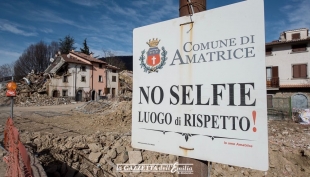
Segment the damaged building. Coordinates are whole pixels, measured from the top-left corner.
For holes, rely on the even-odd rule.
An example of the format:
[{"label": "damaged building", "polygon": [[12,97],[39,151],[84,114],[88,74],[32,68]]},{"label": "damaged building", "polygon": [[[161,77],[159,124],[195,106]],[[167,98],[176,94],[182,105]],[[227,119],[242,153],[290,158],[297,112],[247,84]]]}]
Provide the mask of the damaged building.
[{"label": "damaged building", "polygon": [[92,55],[87,55],[83,53],[71,51],[69,54],[57,54],[54,60],[45,71],[45,75],[49,76],[49,82],[47,88],[47,92],[49,96],[54,97],[70,97],[78,101],[85,101],[102,99],[107,98],[112,98],[118,95],[118,78],[119,68],[107,64],[107,63],[92,57]]}]

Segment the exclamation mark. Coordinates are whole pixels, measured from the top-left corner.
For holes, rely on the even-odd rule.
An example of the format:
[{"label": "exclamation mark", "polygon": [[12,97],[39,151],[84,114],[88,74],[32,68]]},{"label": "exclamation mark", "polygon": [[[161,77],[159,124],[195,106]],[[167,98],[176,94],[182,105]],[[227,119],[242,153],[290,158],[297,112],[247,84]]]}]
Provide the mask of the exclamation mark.
[{"label": "exclamation mark", "polygon": [[252,115],[254,123],[253,132],[256,132],[257,130],[255,126],[256,122],[256,111],[252,111]]}]

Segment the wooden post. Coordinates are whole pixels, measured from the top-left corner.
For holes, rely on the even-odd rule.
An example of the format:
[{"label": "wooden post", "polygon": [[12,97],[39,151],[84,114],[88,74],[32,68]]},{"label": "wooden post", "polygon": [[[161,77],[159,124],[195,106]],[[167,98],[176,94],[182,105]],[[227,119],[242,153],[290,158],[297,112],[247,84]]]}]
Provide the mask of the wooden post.
[{"label": "wooden post", "polygon": [[206,0],[179,0],[179,17],[185,16],[191,14],[192,14],[191,11],[190,2],[192,5],[193,9],[195,13],[203,11],[207,10],[206,9]]},{"label": "wooden post", "polygon": [[[208,173],[208,162],[190,158],[180,156],[179,159],[179,164],[193,164],[192,169],[193,167],[193,173],[195,174],[179,174],[179,177],[207,177]],[[188,15],[192,14],[192,9],[194,12],[195,13],[207,10],[206,9],[206,0],[179,0],[179,17]]]}]

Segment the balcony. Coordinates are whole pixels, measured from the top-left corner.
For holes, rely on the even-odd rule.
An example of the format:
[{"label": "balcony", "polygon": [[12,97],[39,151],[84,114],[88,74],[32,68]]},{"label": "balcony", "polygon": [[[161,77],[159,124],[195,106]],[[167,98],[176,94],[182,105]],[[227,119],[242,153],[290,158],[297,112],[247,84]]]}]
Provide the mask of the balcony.
[{"label": "balcony", "polygon": [[267,88],[279,88],[279,77],[273,77],[271,78],[267,78],[266,82],[267,86]]}]

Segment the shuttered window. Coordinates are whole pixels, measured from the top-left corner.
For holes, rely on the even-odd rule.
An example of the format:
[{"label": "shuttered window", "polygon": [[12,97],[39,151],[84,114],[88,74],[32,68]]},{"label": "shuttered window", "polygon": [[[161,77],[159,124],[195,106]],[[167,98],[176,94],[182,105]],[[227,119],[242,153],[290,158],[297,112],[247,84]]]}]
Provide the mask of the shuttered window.
[{"label": "shuttered window", "polygon": [[307,49],[307,44],[299,44],[297,45],[292,45],[292,52],[300,52],[308,50]]},{"label": "shuttered window", "polygon": [[292,33],[292,38],[293,40],[300,39],[300,33],[294,33],[293,35]]},{"label": "shuttered window", "polygon": [[112,76],[112,82],[116,82],[116,76]]},{"label": "shuttered window", "polygon": [[271,55],[272,53],[272,48],[266,48],[265,52],[266,54],[267,55]]},{"label": "shuttered window", "polygon": [[293,65],[293,78],[307,78],[307,64],[300,64],[298,65]]}]

